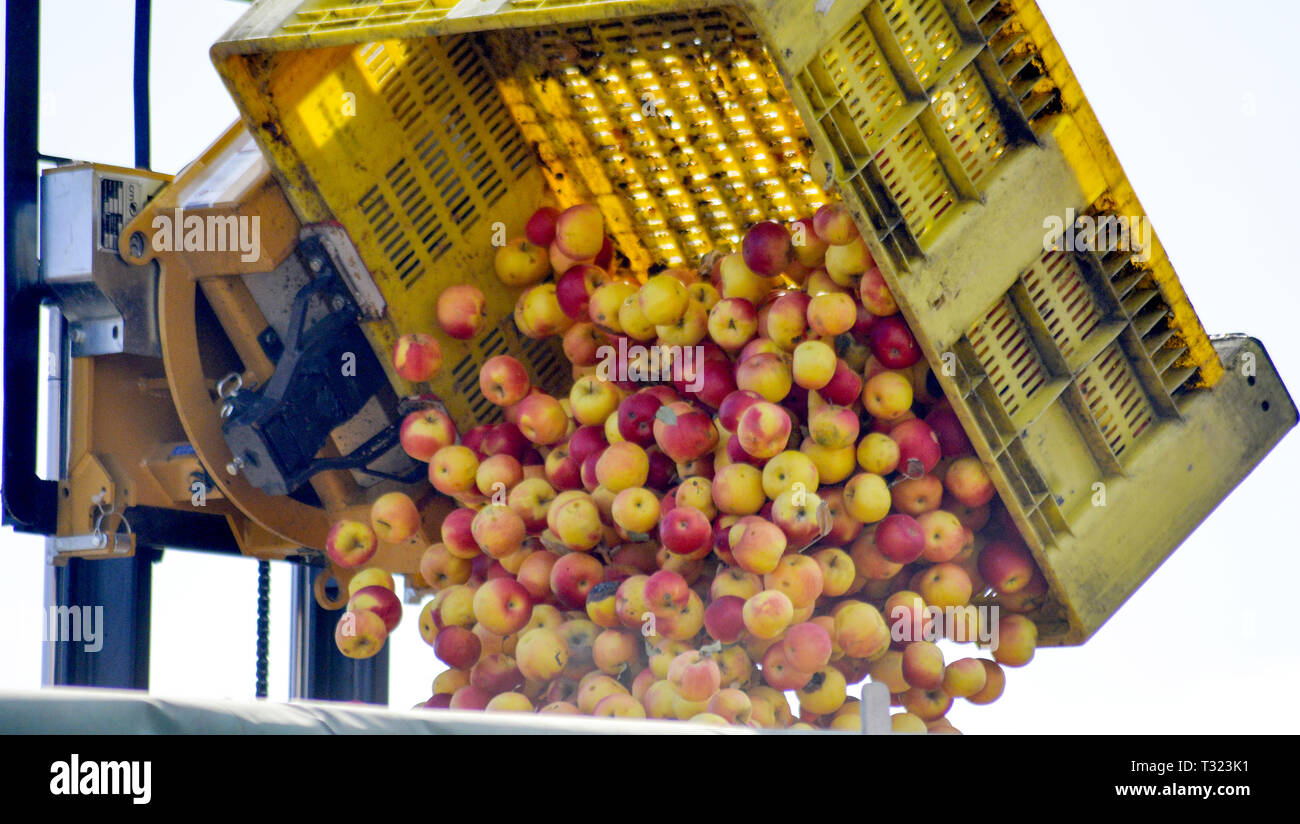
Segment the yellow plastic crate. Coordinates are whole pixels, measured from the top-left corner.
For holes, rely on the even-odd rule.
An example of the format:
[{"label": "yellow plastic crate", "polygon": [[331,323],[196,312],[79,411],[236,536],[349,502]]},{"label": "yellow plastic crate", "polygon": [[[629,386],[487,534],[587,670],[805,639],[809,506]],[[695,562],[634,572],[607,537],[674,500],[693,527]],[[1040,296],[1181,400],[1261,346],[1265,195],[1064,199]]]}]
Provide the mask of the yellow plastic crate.
[{"label": "yellow plastic crate", "polygon": [[543,386],[562,383],[568,371],[555,346],[522,338],[508,319],[518,292],[501,287],[491,273],[492,232],[518,235],[531,212],[542,203],[597,202],[632,271],[694,263],[713,249],[733,250],[745,226],[763,219],[789,220],[837,197],[849,205],[913,331],[1051,585],[1052,597],[1037,618],[1043,643],[1080,643],[1093,633],[1296,421],[1296,410],[1258,342],[1242,337],[1212,341],[1203,330],[1154,234],[1146,248],[1099,253],[1046,249],[1044,218],[1077,213],[1121,236],[1112,218],[1145,215],[1037,7],[1028,0],[675,0],[392,0],[270,0],[254,6],[212,50],[213,60],[303,221],[337,220],[346,228],[387,302],[387,315],[367,325],[372,341],[384,355],[398,333],[432,330],[435,296],[449,283],[473,279],[489,287],[490,334],[470,343],[443,340],[450,367],[432,385],[460,421],[485,420],[495,413],[475,389],[479,363],[502,350],[526,357]]}]

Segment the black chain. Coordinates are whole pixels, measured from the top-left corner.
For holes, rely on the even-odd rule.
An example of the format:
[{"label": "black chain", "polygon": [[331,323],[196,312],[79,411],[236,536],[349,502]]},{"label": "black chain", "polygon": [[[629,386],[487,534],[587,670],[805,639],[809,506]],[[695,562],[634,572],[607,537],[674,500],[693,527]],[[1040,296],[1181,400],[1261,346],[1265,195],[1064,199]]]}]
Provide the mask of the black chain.
[{"label": "black chain", "polygon": [[256,691],[256,698],[266,698],[268,694],[268,685],[269,608],[270,566],[268,561],[258,560],[258,593]]}]

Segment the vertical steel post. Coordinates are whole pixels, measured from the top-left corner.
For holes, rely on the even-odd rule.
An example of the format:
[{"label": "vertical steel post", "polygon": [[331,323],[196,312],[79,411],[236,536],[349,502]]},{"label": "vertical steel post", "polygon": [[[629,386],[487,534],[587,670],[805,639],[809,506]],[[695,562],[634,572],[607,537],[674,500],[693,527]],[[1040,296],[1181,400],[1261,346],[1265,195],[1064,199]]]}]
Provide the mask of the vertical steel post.
[{"label": "vertical steel post", "polygon": [[374,657],[364,660],[353,660],[342,655],[335,646],[334,631],[340,612],[323,610],[317,603],[313,591],[313,583],[319,568],[295,562],[293,571],[294,605],[291,630],[292,662],[290,680],[290,694],[292,698],[316,700],[355,701],[384,705],[388,702],[389,649],[387,645]]},{"label": "vertical steel post", "polygon": [[7,0],[5,29],[4,176],[3,186],[5,243],[4,258],[3,454],[0,470],[3,523],[24,531],[51,534],[56,528],[57,482],[40,480],[36,475],[37,387],[40,357],[38,313],[43,291],[38,285],[37,234],[39,71],[39,4],[30,0]]},{"label": "vertical steel post", "polygon": [[152,574],[152,564],[163,556],[159,550],[141,546],[132,557],[107,560],[70,559],[65,565],[54,568],[54,602],[47,605],[46,622],[47,640],[53,655],[53,684],[148,690],[149,683]]},{"label": "vertical steel post", "polygon": [[149,82],[150,52],[151,0],[135,0],[134,29],[133,100],[135,167],[145,169],[150,169],[151,140]]}]

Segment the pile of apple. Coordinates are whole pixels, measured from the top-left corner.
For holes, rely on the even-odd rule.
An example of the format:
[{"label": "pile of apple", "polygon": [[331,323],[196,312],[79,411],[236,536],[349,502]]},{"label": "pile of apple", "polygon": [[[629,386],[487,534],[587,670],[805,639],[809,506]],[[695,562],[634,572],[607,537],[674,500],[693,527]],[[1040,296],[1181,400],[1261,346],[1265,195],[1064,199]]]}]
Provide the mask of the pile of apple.
[{"label": "pile of apple", "polygon": [[[494,269],[503,284],[523,288],[513,319],[522,333],[536,339],[560,334],[575,377],[568,397],[553,397],[532,384],[526,365],[509,356],[493,357],[480,370],[481,393],[504,410],[505,421],[461,432],[436,405],[410,414],[402,423],[401,446],[427,465],[432,487],[459,503],[421,559],[420,578],[436,592],[419,613],[420,633],[445,665],[426,707],[676,719],[773,727],[860,729],[859,707],[848,688],[868,677],[886,684],[903,711],[892,716],[897,731],[957,732],[944,717],[956,697],[983,705],[1003,692],[1005,666],[1022,666],[1032,658],[1038,631],[1025,614],[1041,606],[1045,585],[846,209],[832,204],[789,226],[767,221],[748,228],[738,253],[711,256],[696,269],[665,269],[639,279],[617,269],[600,209],[584,203],[565,210],[538,209],[522,236],[497,250]],[[374,502],[371,523],[336,523],[326,550],[340,567],[364,568],[379,540],[401,543],[416,532],[420,512],[408,495],[391,493]],[[962,607],[974,600],[999,607],[998,644],[987,656],[945,662],[927,607]],[[336,635],[342,653],[359,658],[376,652],[401,613],[379,580],[360,579]],[[483,292],[461,284],[442,293],[436,311],[443,335],[468,340],[484,325]],[[417,383],[436,375],[443,358],[435,335],[401,337],[392,355],[396,373]],[[975,640],[981,629],[970,621],[938,630],[949,640]],[[896,625],[912,631],[896,641]]]}]

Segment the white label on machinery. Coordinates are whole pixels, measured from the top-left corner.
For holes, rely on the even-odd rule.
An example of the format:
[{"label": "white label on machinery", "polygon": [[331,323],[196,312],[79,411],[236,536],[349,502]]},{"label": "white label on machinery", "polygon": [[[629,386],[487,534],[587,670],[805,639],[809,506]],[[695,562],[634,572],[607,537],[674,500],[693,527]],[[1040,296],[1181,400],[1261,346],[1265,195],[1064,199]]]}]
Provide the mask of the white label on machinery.
[{"label": "white label on machinery", "polygon": [[116,253],[118,249],[118,241],[122,230],[136,215],[148,199],[149,194],[140,180],[128,178],[118,178],[105,175],[100,177],[99,200],[99,223],[97,235],[97,245],[100,250]]}]

